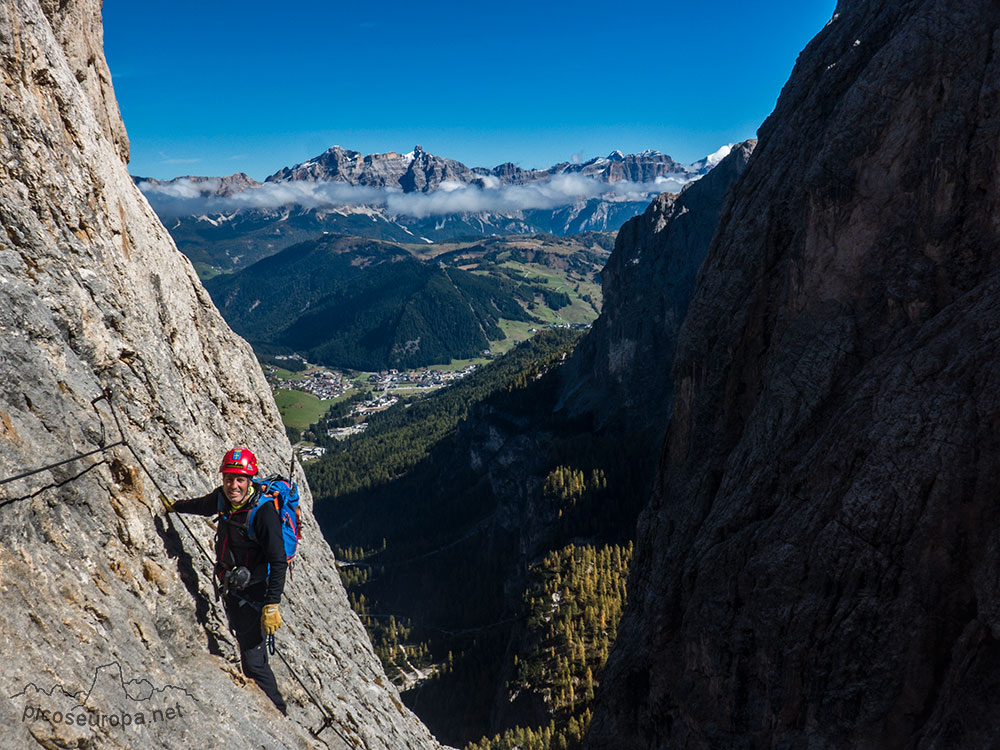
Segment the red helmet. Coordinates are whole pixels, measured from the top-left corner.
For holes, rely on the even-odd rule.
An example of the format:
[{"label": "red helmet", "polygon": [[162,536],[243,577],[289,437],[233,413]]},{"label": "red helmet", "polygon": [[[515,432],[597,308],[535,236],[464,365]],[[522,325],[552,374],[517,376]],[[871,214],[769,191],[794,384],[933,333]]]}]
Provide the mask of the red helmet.
[{"label": "red helmet", "polygon": [[239,474],[249,476],[255,476],[258,472],[257,461],[255,456],[248,448],[234,448],[225,454],[218,472],[226,474]]}]

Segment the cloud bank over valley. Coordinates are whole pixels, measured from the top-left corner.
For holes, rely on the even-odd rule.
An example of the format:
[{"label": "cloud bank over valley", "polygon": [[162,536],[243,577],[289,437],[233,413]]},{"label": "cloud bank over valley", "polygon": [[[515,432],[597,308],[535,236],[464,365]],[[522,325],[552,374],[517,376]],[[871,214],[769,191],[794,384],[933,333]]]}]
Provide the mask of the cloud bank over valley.
[{"label": "cloud bank over valley", "polygon": [[447,180],[430,192],[405,192],[395,187],[373,187],[338,181],[311,182],[307,181],[269,182],[228,194],[219,194],[225,184],[222,178],[183,177],[167,182],[137,180],[138,185],[158,215],[167,217],[227,214],[240,209],[276,210],[288,207],[300,207],[311,210],[333,210],[360,207],[378,207],[393,215],[417,218],[464,213],[507,213],[536,209],[552,209],[576,204],[597,198],[612,201],[646,201],[663,192],[677,192],[699,175],[682,172],[674,175],[661,175],[645,183],[626,180],[610,183],[588,175],[562,174],[524,184],[501,185],[496,177],[486,177],[473,184]]}]

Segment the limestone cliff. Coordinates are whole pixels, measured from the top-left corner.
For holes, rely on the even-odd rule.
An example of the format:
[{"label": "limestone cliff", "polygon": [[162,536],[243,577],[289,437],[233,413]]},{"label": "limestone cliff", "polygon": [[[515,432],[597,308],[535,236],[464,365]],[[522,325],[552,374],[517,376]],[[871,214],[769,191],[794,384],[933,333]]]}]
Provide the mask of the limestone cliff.
[{"label": "limestone cliff", "polygon": [[[6,747],[269,747],[435,748],[428,731],[399,703],[342,591],[332,555],[311,515],[312,500],[298,466],[295,471],[304,495],[303,541],[282,608],[286,625],[278,634],[280,652],[334,721],[320,732],[323,717],[280,659],[273,659],[279,684],[291,704],[288,720],[278,714],[254,684],[245,685],[221,613],[212,601],[208,563],[188,533],[163,517],[147,467],[160,485],[178,497],[202,493],[215,484],[219,454],[234,443],[254,446],[266,471],[288,471],[290,450],[269,391],[248,346],[227,328],[185,260],[126,173],[127,144],[101,50],[99,0],[13,0],[0,5],[0,390],[0,480],[119,441],[118,417],[127,443],[0,486],[0,626],[5,678],[0,700]],[[210,549],[212,532],[202,519],[188,520],[202,545]],[[113,400],[91,401],[107,387]]]},{"label": "limestone cliff", "polygon": [[680,335],[674,374],[675,400],[659,488],[640,521],[629,599],[588,740],[589,748],[904,747],[997,747],[1000,710],[994,698],[1000,666],[1000,512],[995,495],[1000,472],[1000,378],[1000,253],[998,158],[1000,102],[1000,7],[985,0],[847,0],[801,55],[724,214]]}]

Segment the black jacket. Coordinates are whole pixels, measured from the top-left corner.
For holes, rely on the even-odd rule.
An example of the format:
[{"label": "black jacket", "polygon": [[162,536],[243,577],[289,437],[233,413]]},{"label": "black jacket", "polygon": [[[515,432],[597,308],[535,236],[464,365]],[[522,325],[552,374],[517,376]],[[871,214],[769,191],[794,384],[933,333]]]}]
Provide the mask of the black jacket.
[{"label": "black jacket", "polygon": [[[279,602],[284,588],[287,565],[280,518],[272,500],[262,496],[258,487],[251,482],[253,492],[246,505],[236,512],[232,512],[221,486],[201,497],[179,501],[174,504],[174,512],[208,516],[220,514],[220,502],[223,510],[219,518],[216,539],[216,576],[221,577],[226,571],[238,566],[246,566],[252,573],[251,584],[239,594],[244,598],[255,603],[274,604]],[[258,503],[262,504],[253,517],[253,539],[248,535],[247,520],[250,510]]]}]

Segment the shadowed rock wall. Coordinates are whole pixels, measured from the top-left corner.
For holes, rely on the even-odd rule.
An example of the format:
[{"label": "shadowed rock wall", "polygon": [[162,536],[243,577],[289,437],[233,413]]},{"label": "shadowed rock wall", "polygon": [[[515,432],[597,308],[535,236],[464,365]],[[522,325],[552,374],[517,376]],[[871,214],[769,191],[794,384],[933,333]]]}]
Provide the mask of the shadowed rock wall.
[{"label": "shadowed rock wall", "polygon": [[1000,321],[998,145],[1000,141],[1000,6],[980,0],[855,1],[841,2],[834,17],[801,55],[721,221],[679,338],[674,374],[675,402],[658,488],[640,522],[628,607],[608,667],[588,742],[588,748],[993,747],[1000,741],[1000,709],[994,699],[1000,673],[1000,508],[995,499],[1000,470]]}]

